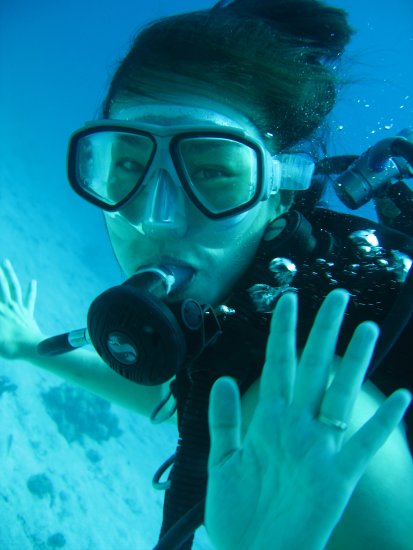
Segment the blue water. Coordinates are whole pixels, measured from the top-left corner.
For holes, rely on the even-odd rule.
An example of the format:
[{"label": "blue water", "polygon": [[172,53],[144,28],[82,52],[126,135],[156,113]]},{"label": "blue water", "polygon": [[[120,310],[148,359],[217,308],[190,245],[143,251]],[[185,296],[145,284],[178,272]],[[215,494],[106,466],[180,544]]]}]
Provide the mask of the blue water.
[{"label": "blue water", "polygon": [[[127,49],[134,30],[155,17],[210,6],[209,0],[156,0],[142,7],[143,2],[106,0],[2,0],[0,14],[0,257],[10,257],[24,286],[34,277],[39,280],[39,296],[36,316],[44,331],[51,334],[83,326],[89,302],[102,290],[122,279],[106,237],[100,213],[70,192],[65,173],[66,142],[70,133],[95,116],[117,62]],[[40,549],[64,547],[71,550],[149,548],[155,543],[161,519],[161,496],[153,493],[150,484],[155,469],[173,452],[176,433],[173,426],[154,428],[145,420],[99,401],[83,392],[73,394],[59,379],[21,363],[0,362],[0,523],[10,527],[0,532],[0,548],[5,550]],[[349,10],[351,23],[357,31],[344,62],[349,77],[357,81],[346,89],[331,117],[332,139],[329,154],[359,154],[379,140],[413,124],[413,6],[410,0],[365,2],[341,0],[334,3]],[[209,544],[202,538],[195,547],[207,549]],[[65,410],[63,425],[57,419],[59,410]],[[343,209],[333,195],[330,206]],[[365,215],[373,215],[369,206]]]}]

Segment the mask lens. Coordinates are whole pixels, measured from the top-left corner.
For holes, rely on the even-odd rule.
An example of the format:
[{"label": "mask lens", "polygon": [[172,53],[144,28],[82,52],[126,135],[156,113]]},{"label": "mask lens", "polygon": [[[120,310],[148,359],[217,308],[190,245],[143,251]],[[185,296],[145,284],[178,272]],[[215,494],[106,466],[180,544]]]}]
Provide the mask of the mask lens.
[{"label": "mask lens", "polygon": [[118,204],[129,196],[142,181],[153,156],[155,147],[153,140],[148,135],[141,135],[118,131],[108,131],[104,130],[82,136],[77,142],[75,160],[77,184],[88,194],[110,206]]},{"label": "mask lens", "polygon": [[252,201],[256,196],[258,184],[258,163],[257,152],[249,145],[228,138],[212,137],[193,137],[180,140],[178,147],[178,155],[180,167],[190,192],[210,213],[218,214],[238,208]]}]

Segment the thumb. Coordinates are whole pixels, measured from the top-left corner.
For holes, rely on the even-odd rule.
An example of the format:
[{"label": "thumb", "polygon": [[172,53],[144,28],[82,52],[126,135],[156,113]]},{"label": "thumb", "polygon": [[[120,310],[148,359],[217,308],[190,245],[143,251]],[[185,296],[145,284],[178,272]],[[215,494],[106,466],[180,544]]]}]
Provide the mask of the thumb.
[{"label": "thumb", "polygon": [[239,388],[235,380],[229,377],[220,377],[214,384],[210,393],[209,410],[209,424],[211,444],[208,465],[208,471],[221,465],[235,452],[240,448],[241,436],[241,408]]}]

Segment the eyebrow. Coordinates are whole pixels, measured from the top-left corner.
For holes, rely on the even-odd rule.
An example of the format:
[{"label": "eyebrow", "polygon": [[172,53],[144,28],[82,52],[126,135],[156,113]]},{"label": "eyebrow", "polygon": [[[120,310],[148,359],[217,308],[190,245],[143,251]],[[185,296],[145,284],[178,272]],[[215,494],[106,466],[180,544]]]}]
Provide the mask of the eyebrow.
[{"label": "eyebrow", "polygon": [[[225,140],[219,140],[219,138],[208,139],[200,138],[199,141],[189,143],[189,149],[201,153],[208,153],[212,151],[221,150],[227,148],[234,148],[235,145],[237,150],[241,150],[240,143],[233,141],[230,142],[226,137]],[[185,145],[185,139],[184,142]]]},{"label": "eyebrow", "polygon": [[[117,140],[113,143],[115,143],[119,142],[127,145],[134,146],[137,146],[136,137],[138,136],[134,135],[126,133],[121,133],[116,136]],[[151,146],[152,146],[152,141],[149,137],[145,136],[139,136],[137,137],[145,137],[144,141],[140,141],[140,144],[145,143],[146,143]]]}]

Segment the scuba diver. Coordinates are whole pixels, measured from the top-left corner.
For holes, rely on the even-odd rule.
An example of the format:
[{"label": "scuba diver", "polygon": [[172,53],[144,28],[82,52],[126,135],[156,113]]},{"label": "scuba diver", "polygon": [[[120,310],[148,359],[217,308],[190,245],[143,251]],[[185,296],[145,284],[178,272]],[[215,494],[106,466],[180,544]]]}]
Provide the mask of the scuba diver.
[{"label": "scuba diver", "polygon": [[[72,134],[68,150],[68,178],[74,191],[103,211],[114,254],[128,280],[98,296],[90,306],[86,328],[45,339],[33,317],[36,290],[33,282],[25,302],[11,263],[5,264],[0,275],[1,314],[3,336],[0,352],[4,357],[24,359],[121,405],[150,416],[155,424],[177,413],[179,436],[176,453],[159,468],[152,483],[165,492],[164,517],[157,549],[191,548],[196,528],[204,522],[216,548],[301,548],[412,548],[408,522],[413,510],[413,470],[406,433],[410,434],[410,420],[396,427],[410,401],[404,389],[385,397],[399,387],[412,388],[409,367],[412,302],[413,195],[405,180],[413,176],[413,139],[410,130],[376,144],[360,157],[326,157],[322,130],[341,84],[336,65],[352,34],[344,11],[313,0],[220,1],[210,9],[178,15],[154,22],[140,32],[113,77],[100,117]],[[376,204],[378,222],[329,210],[323,204],[323,194],[330,183],[343,203],[354,210],[371,200]],[[91,342],[97,353],[76,349]],[[371,362],[378,324],[382,330]],[[161,413],[171,398],[175,404],[168,413]],[[171,467],[167,482],[160,478]]]}]

